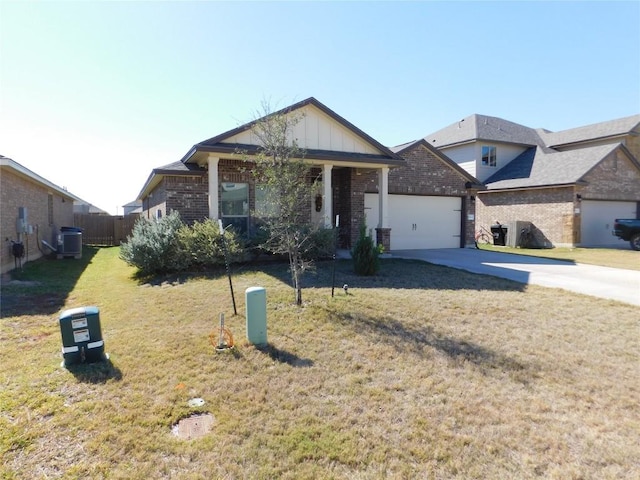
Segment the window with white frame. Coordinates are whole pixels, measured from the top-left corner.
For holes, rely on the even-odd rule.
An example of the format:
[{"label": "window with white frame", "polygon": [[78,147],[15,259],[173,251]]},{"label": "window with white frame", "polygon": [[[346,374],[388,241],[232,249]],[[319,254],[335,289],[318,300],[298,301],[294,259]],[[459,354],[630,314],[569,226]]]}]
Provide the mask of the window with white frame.
[{"label": "window with white frame", "polygon": [[482,146],[482,163],[481,161],[482,166],[496,167],[497,165],[496,150],[496,146]]}]

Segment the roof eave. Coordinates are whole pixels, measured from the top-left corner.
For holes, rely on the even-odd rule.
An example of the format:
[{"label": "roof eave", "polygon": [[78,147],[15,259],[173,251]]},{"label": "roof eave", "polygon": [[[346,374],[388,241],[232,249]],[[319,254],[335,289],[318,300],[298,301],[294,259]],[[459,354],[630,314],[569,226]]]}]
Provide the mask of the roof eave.
[{"label": "roof eave", "polygon": [[584,186],[588,183],[581,180],[577,180],[579,181],[557,184],[544,184],[540,185],[520,186],[508,187],[491,189],[490,185],[486,185],[486,190],[482,191],[482,193],[494,193],[511,191],[526,190],[533,190],[555,188],[565,188],[579,186]]},{"label": "roof eave", "polygon": [[2,157],[0,160],[0,165],[14,171],[14,172],[20,176],[43,185],[69,200],[76,201],[74,200],[84,201],[80,198],[34,172],[12,159],[7,157]]},{"label": "roof eave", "polygon": [[620,134],[603,136],[574,141],[562,143],[557,143],[546,145],[550,148],[566,147],[570,147],[582,145],[600,141],[607,140],[624,139],[629,133],[622,133]]},{"label": "roof eave", "polygon": [[[336,164],[345,163],[351,164],[360,162],[387,165],[391,167],[398,167],[406,165],[405,160],[397,154],[387,155],[363,154],[344,152],[337,152],[326,150],[306,150],[302,149],[304,159],[336,162]],[[231,156],[235,155],[242,156],[254,156],[259,152],[260,147],[255,145],[235,144],[226,144],[220,143],[216,145],[197,145],[197,153],[218,153],[224,155]],[[195,157],[195,152],[191,157]]]}]

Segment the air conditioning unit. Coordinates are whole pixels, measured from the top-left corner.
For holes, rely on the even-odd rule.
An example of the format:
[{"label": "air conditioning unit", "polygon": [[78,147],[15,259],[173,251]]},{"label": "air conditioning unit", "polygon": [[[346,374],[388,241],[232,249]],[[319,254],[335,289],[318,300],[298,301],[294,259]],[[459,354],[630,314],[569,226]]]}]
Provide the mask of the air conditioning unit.
[{"label": "air conditioning unit", "polygon": [[73,257],[80,260],[82,253],[82,233],[79,231],[68,231],[62,230],[58,236],[57,254],[58,258],[69,257]]},{"label": "air conditioning unit", "polygon": [[531,222],[527,221],[513,221],[508,223],[508,228],[507,232],[506,245],[512,247],[520,247],[520,237],[523,229],[527,228],[531,228]]}]

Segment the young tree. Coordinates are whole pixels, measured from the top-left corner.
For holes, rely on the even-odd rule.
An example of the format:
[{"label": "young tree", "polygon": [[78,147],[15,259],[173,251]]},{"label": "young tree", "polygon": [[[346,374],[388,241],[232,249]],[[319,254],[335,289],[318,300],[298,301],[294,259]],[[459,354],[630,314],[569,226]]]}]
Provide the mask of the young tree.
[{"label": "young tree", "polygon": [[311,176],[311,166],[304,162],[305,151],[298,146],[297,139],[293,137],[293,127],[300,121],[301,116],[295,112],[287,111],[272,113],[268,103],[263,101],[261,116],[254,123],[252,131],[259,141],[260,147],[256,155],[249,160],[256,164],[252,172],[261,196],[262,211],[256,212],[263,222],[267,238],[262,247],[273,253],[288,255],[292,282],[295,292],[295,301],[297,305],[302,305],[302,276],[313,264],[308,258],[309,250],[312,246],[312,235],[319,227],[311,223],[311,201],[314,185]]}]

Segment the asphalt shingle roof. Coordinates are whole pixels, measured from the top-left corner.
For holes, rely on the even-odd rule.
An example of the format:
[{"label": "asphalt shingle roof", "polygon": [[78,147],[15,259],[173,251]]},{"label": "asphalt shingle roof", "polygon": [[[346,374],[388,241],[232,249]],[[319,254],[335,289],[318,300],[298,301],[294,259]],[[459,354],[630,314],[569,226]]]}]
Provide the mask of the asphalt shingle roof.
[{"label": "asphalt shingle roof", "polygon": [[550,147],[555,147],[568,144],[595,140],[600,138],[611,137],[619,135],[624,135],[635,129],[640,123],[640,114],[599,123],[557,132],[551,132],[539,129],[538,132],[544,140],[546,145]]},{"label": "asphalt shingle roof", "polygon": [[154,173],[165,173],[163,172],[180,173],[201,172],[205,170],[195,164],[186,164],[181,161],[176,161],[169,164],[154,169]]},{"label": "asphalt shingle roof", "polygon": [[474,114],[423,138],[431,145],[437,148],[441,148],[446,146],[478,140],[487,140],[491,141],[534,146],[543,144],[538,132],[534,129],[496,117]]},{"label": "asphalt shingle roof", "polygon": [[618,148],[620,148],[620,144],[590,147],[562,152],[546,153],[539,148],[535,147],[529,149],[520,155],[485,181],[488,190],[536,187],[542,186],[574,184],[578,182],[598,163],[605,157]]}]

